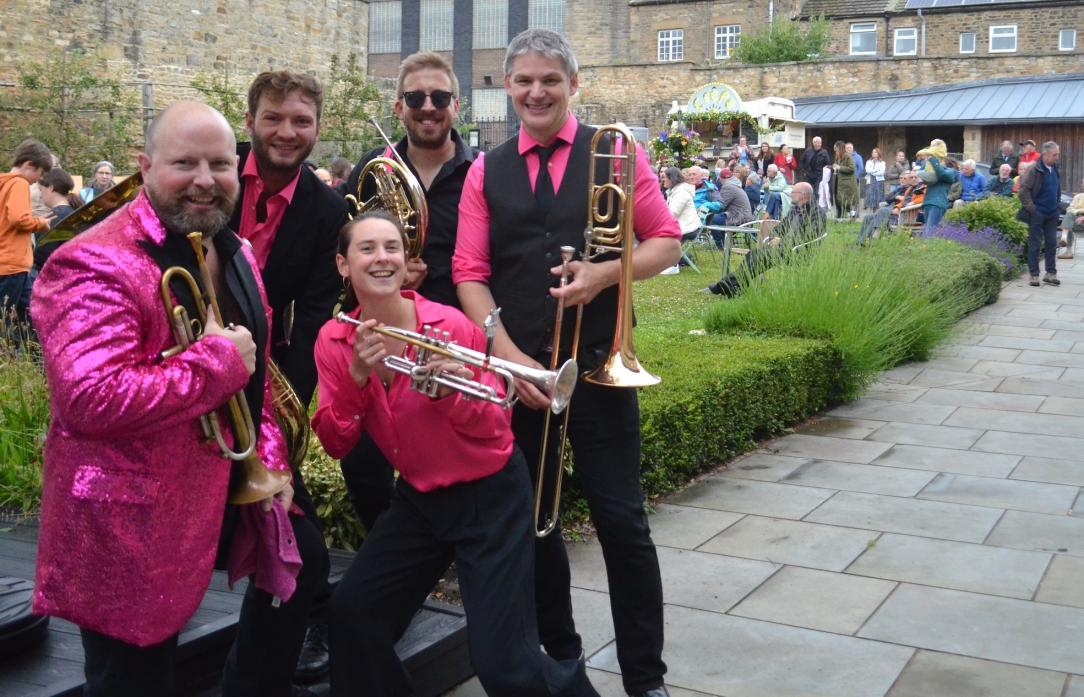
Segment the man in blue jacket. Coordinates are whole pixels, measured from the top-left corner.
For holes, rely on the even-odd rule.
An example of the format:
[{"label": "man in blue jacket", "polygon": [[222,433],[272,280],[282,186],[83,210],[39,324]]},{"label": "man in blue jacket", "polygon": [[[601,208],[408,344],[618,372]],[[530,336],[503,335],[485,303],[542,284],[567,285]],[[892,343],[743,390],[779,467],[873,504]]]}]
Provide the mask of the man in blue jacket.
[{"label": "man in blue jacket", "polygon": [[1038,258],[1041,245],[1044,249],[1044,273],[1041,283],[1056,286],[1061,284],[1056,275],[1057,227],[1060,216],[1060,174],[1057,164],[1060,157],[1060,146],[1052,140],[1042,144],[1041,156],[1022,178],[1019,191],[1019,197],[1022,205],[1020,216],[1029,223],[1028,260],[1031,286],[1040,286]]},{"label": "man in blue jacket", "polygon": [[988,186],[986,178],[975,170],[975,162],[972,158],[961,163],[961,172],[960,176],[961,188],[961,196],[953,204],[953,208],[960,208],[967,204],[986,197]]}]

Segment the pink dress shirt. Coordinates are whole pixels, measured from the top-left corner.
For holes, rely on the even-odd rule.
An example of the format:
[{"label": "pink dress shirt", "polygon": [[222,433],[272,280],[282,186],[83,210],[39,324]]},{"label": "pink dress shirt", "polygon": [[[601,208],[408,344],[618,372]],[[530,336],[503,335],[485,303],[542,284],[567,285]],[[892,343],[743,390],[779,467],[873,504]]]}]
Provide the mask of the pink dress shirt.
[{"label": "pink dress shirt", "polygon": [[[489,208],[483,192],[484,172],[484,156],[480,153],[468,172],[460,201],[456,247],[452,262],[453,280],[456,284],[468,281],[488,282],[491,273],[489,242]],[[659,190],[657,178],[642,148],[638,146],[635,161],[636,174],[634,201],[634,226],[637,238],[643,240],[653,237],[681,237],[681,232]],[[525,160],[532,189],[535,185],[539,169],[538,153],[531,149],[540,144],[522,129],[518,133],[518,150]],[[567,166],[571,147],[560,147],[551,155],[548,166],[555,194],[558,192]],[[567,144],[573,142],[579,123],[570,112],[565,123],[555,137]],[[585,206],[584,219],[586,224],[587,211]]]},{"label": "pink dress shirt", "polygon": [[286,208],[290,205],[300,176],[300,169],[291,181],[279,192],[269,197],[266,202],[266,219],[262,222],[257,222],[257,203],[264,190],[264,184],[258,173],[255,154],[251,151],[247,157],[241,176],[244,186],[241,216],[239,226],[238,235],[252,244],[252,249],[260,270],[264,269],[279,226],[284,216]]},{"label": "pink dress shirt", "polygon": [[[410,485],[422,492],[479,479],[503,469],[512,452],[513,440],[510,423],[510,411],[490,402],[468,398],[457,392],[442,399],[432,399],[410,388],[410,378],[396,372],[388,390],[374,372],[364,387],[358,387],[349,372],[357,326],[332,319],[321,328],[315,347],[315,357],[318,373],[318,406],[312,420],[313,430],[330,456],[340,459],[356,445],[363,430],[369,433],[379,448]],[[463,347],[483,351],[486,341],[480,329],[457,309],[427,300],[413,291],[402,290],[402,296],[414,300],[419,333],[425,324],[450,333],[452,341]],[[482,378],[485,383],[496,387],[500,381],[487,371]],[[415,350],[409,345],[404,355],[413,360]],[[360,309],[351,314],[356,318]]]}]

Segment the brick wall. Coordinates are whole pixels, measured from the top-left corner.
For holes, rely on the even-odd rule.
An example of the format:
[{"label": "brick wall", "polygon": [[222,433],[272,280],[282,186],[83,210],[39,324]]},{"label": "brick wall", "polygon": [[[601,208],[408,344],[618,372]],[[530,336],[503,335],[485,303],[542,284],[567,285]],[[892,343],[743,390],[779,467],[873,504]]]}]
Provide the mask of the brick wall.
[{"label": "brick wall", "polygon": [[59,51],[81,50],[98,58],[110,72],[125,82],[152,82],[155,106],[160,107],[180,98],[194,95],[187,85],[196,73],[228,69],[231,75],[248,77],[268,68],[295,68],[326,77],[331,55],[359,51],[364,66],[367,33],[368,3],[363,0],[313,0],[303,3],[286,0],[173,0],[169,3],[150,3],[143,0],[52,0],[46,3],[23,0],[3,0],[0,7],[0,80],[11,81],[19,61]]}]

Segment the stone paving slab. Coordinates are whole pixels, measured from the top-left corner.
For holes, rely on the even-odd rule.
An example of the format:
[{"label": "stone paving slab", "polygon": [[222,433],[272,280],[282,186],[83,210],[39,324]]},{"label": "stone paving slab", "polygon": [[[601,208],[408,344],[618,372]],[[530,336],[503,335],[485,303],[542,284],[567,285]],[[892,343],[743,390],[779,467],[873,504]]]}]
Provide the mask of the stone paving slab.
[{"label": "stone paving slab", "polygon": [[[979,358],[969,358],[961,357],[951,354],[938,354],[937,357],[930,359],[923,364],[928,369],[935,369],[951,371],[959,371],[963,372],[970,371],[979,360]],[[982,337],[976,337],[977,340]]]},{"label": "stone paving slab", "polygon": [[987,336],[978,346],[984,346],[1014,349],[1042,351],[1067,352],[1072,350],[1074,342],[1064,340],[995,336]]},{"label": "stone paving slab", "polygon": [[972,446],[974,450],[1012,454],[1048,456],[1055,454],[1061,457],[1077,460],[1084,459],[1084,438],[1077,438],[1019,433],[992,430],[987,432]]},{"label": "stone paving slab", "polygon": [[870,462],[891,447],[892,442],[860,441],[822,436],[814,436],[798,434],[792,434],[767,443],[763,448],[775,454],[816,459],[827,459],[865,464]]},{"label": "stone paving slab", "polygon": [[1011,362],[1017,359],[1022,352],[1016,349],[995,348],[975,345],[976,346],[959,346],[946,348],[944,355],[988,361],[996,361]]},{"label": "stone paving slab", "polygon": [[816,460],[803,465],[782,480],[783,482],[802,485],[895,496],[914,496],[926,486],[936,475],[930,472],[873,465],[863,465],[822,460]]},{"label": "stone paving slab", "polygon": [[946,420],[945,425],[1054,436],[1084,436],[1084,417],[1070,416],[1040,413],[1024,413],[1003,410],[963,407],[958,409]]},{"label": "stone paving slab", "polygon": [[1062,374],[1058,379],[1063,382],[1073,383],[1073,385],[1079,390],[1084,388],[1080,387],[1084,384],[1084,369],[1076,368],[1069,368],[1064,370]]},{"label": "stone paving slab", "polygon": [[1056,336],[1057,330],[1033,328],[1002,325],[994,323],[986,325],[984,329],[981,333],[985,335],[1004,337],[1013,337],[1035,339],[1059,339],[1064,338]]},{"label": "stone paving slab", "polygon": [[991,377],[1015,377],[1026,376],[1041,379],[1057,379],[1063,375],[1064,368],[1035,365],[1027,365],[1019,363],[987,360],[977,362],[970,372],[976,375],[981,375]]},{"label": "stone paving slab", "polygon": [[1005,378],[996,392],[1029,395],[1078,397],[1082,389],[1081,384],[1060,381],[1056,378],[1036,378],[1028,376]]},{"label": "stone paving slab", "polygon": [[1021,462],[1013,471],[1009,478],[1021,480],[1080,486],[1084,486],[1084,462],[1058,459],[1031,457],[1023,457]]},{"label": "stone paving slab", "polygon": [[[657,550],[665,593],[665,603],[715,612],[724,612],[737,603],[776,571],[780,565],[767,562],[658,546]],[[603,592],[608,590],[607,577],[600,547],[596,539],[569,550],[572,573],[572,586],[582,589]]]},{"label": "stone paving slab", "polygon": [[1052,353],[1044,351],[1023,351],[1015,360],[1021,363],[1028,364],[1072,368],[1084,368],[1084,355],[1072,353]]},{"label": "stone paving slab", "polygon": [[731,610],[729,614],[841,634],[851,635],[855,633],[895,587],[894,582],[790,566],[786,566],[774,575],[752,594]]},{"label": "stone paving slab", "polygon": [[896,445],[874,461],[874,465],[879,465],[981,476],[998,477],[1007,477],[1022,459],[1019,455],[1011,455],[960,450],[913,445]]},{"label": "stone paving slab", "polygon": [[909,384],[922,387],[954,387],[958,389],[963,389],[981,391],[995,391],[1000,384],[1003,378],[997,377],[989,377],[973,373],[930,369],[921,371]]},{"label": "stone paving slab", "polygon": [[747,515],[745,518],[702,545],[700,551],[766,561],[773,563],[808,567],[833,571],[842,571],[878,537],[880,533],[842,527]]},{"label": "stone paving slab", "polygon": [[883,641],[1056,671],[1079,673],[1084,671],[1084,610],[938,588],[901,584],[859,632],[858,636]]},{"label": "stone paving slab", "polygon": [[926,388],[909,386],[904,384],[885,382],[879,380],[872,385],[866,392],[866,398],[898,402],[912,402],[919,398],[926,392]]},{"label": "stone paving slab", "polygon": [[1041,328],[1072,331],[1084,331],[1084,324],[1078,320],[1048,319],[1044,319],[1038,326]]},{"label": "stone paving slab", "polygon": [[884,425],[886,421],[877,421],[865,419],[818,417],[796,428],[795,432],[807,435],[818,435],[862,440]]},{"label": "stone paving slab", "polygon": [[[667,640],[663,656],[669,668],[667,684],[728,697],[867,697],[885,694],[915,651],[911,648],[737,617],[667,606],[665,631]],[[590,658],[591,667],[617,671],[615,646],[610,644]]]},{"label": "stone paving slab", "polygon": [[1051,554],[986,546],[982,545],[893,534],[884,534],[847,568],[847,573],[905,582],[1018,598],[1027,600],[1032,598],[1051,560]]},{"label": "stone paving slab", "polygon": [[1054,338],[1060,340],[1068,340],[1076,342],[1084,342],[1084,329],[1072,330],[1065,330],[1059,329],[1054,331]]},{"label": "stone paving slab", "polygon": [[1044,398],[1037,395],[1009,395],[998,393],[962,390],[930,388],[916,400],[915,404],[934,405],[942,405],[954,407],[968,407],[998,409],[1011,411],[1036,412],[1044,402]]},{"label": "stone paving slab", "polygon": [[804,519],[808,522],[816,522],[862,529],[908,534],[968,542],[983,542],[1002,515],[1002,510],[972,506],[850,492],[840,492]]},{"label": "stone paving slab", "polygon": [[892,422],[878,430],[869,438],[888,443],[926,445],[950,448],[968,449],[984,434],[982,429]]},{"label": "stone paving slab", "polygon": [[986,541],[987,544],[1022,549],[1050,552],[1060,552],[1084,557],[1084,518],[1078,518],[1017,511],[1006,511],[1004,516],[998,523]]},{"label": "stone paving slab", "polygon": [[[978,316],[990,324],[995,324],[999,326],[1011,326],[1029,328],[1040,328],[1044,322],[1043,318],[995,315]],[[976,316],[976,313],[971,313],[972,317]]]},{"label": "stone paving slab", "polygon": [[1034,598],[1040,602],[1084,608],[1084,584],[1080,583],[1084,575],[1084,558],[1076,557],[1062,554],[1055,554],[1051,563]]},{"label": "stone paving slab", "polygon": [[[877,420],[883,422],[888,421],[936,425],[941,423],[953,413],[955,405],[935,405],[912,403],[903,403],[863,398],[851,403],[842,405],[833,409],[828,413],[834,416]],[[925,396],[918,400],[924,401]]]},{"label": "stone paving slab", "polygon": [[750,454],[739,458],[727,465],[725,472],[728,476],[774,482],[781,479],[798,467],[810,461],[810,458],[781,456],[759,451],[755,451]]},{"label": "stone paving slab", "polygon": [[[1061,397],[1052,397],[1045,398],[1038,410],[1041,413],[1069,415],[1079,416],[1084,414],[1084,399],[1079,398]],[[1080,394],[1084,394],[1083,389]]]},{"label": "stone paving slab", "polygon": [[1044,670],[924,650],[919,650],[886,697],[1060,697],[1067,678],[1065,673]]},{"label": "stone paving slab", "polygon": [[893,368],[880,374],[878,379],[885,382],[889,382],[908,383],[917,376],[925,369],[925,365],[921,363],[908,363]]},{"label": "stone paving slab", "polygon": [[1014,480],[941,473],[917,496],[922,499],[1053,514],[1064,514],[1070,511],[1080,492],[1079,487]]},{"label": "stone paving slab", "polygon": [[742,518],[743,514],[662,503],[657,505],[650,519],[651,535],[656,545],[688,549],[696,548]]},{"label": "stone paving slab", "polygon": [[1063,697],[1084,697],[1084,677],[1078,676],[1072,676],[1067,689]]},{"label": "stone paving slab", "polygon": [[722,475],[715,475],[706,478],[670,499],[671,503],[742,513],[748,513],[785,518],[801,518],[835,493],[831,490],[741,479]]}]

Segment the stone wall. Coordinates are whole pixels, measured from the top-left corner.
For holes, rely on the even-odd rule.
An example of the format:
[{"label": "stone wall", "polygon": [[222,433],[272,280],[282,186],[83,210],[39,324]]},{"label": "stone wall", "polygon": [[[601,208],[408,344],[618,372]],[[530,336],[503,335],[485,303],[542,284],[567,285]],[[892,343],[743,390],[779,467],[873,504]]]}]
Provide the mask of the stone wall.
[{"label": "stone wall", "polygon": [[[356,51],[365,67],[368,18],[368,0],[178,0],[167,3],[142,0],[52,0],[47,3],[24,0],[2,0],[0,14],[0,82],[12,82],[19,61],[61,51],[79,50],[97,58],[110,73],[146,95],[143,105],[159,108],[179,98],[194,96],[188,82],[198,73],[227,71],[245,85],[252,76],[265,69],[294,68],[326,77],[331,56]],[[140,84],[152,84],[152,90],[143,90]]]},{"label": "stone wall", "polygon": [[744,100],[752,100],[770,96],[789,98],[897,90],[976,81],[1000,77],[1079,72],[1084,68],[1079,55],[1014,55],[974,56],[924,59],[882,58],[829,60],[807,63],[788,63],[765,66],[748,66],[729,64],[704,67],[688,63],[659,63],[618,66],[591,65],[581,68],[581,94],[573,106],[585,107],[594,122],[621,120],[637,125],[662,126],[673,99],[683,106],[698,86],[714,81],[724,82],[732,86]]}]

